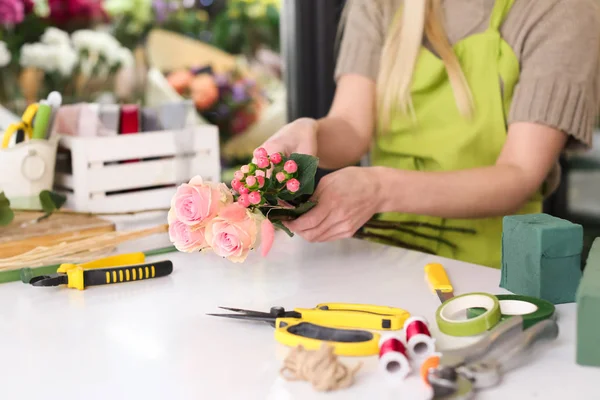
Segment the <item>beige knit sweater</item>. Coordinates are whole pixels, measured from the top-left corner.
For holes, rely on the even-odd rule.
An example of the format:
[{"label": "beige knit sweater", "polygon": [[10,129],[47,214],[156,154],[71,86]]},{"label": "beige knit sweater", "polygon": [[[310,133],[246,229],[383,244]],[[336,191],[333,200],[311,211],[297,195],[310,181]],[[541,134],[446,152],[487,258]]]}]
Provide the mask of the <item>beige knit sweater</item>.
[{"label": "beige knit sweater", "polygon": [[[590,147],[598,111],[600,107],[600,0],[516,0],[501,29],[501,34],[520,59],[521,73],[507,122],[524,121],[546,124],[566,132],[570,137],[569,148]],[[375,80],[379,66],[379,60],[386,31],[396,10],[401,6],[403,0],[349,0],[348,21],[345,27],[335,74],[337,78],[346,73],[362,74]],[[451,43],[487,29],[495,0],[444,0],[446,30]],[[557,183],[555,175],[551,187]]]}]

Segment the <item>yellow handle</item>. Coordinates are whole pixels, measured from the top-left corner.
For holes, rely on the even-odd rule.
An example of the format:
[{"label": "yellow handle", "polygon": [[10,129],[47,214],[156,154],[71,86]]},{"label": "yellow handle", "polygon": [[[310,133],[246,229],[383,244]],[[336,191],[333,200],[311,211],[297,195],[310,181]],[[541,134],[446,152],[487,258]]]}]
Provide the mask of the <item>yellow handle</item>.
[{"label": "yellow handle", "polygon": [[[10,124],[4,133],[2,141],[2,148],[4,149],[8,148],[10,141],[12,137],[19,129],[23,129],[24,125],[21,123],[12,123],[14,124]],[[30,136],[26,134],[28,133],[25,131],[26,135],[27,135],[27,139],[30,139]]]},{"label": "yellow handle", "polygon": [[67,288],[74,288],[80,290],[85,290],[84,281],[84,270],[80,266],[76,266],[76,268],[69,269],[67,272],[68,277],[68,281]]},{"label": "yellow handle", "polygon": [[323,303],[312,309],[304,309],[298,308],[294,310],[302,315],[302,320],[320,325],[335,327],[354,328],[380,330],[401,330],[406,319],[410,317],[409,313],[403,309],[383,306],[379,306],[360,304],[336,303]]},{"label": "yellow handle", "polygon": [[377,333],[364,330],[344,329],[329,327],[293,318],[278,318],[276,321],[275,338],[278,342],[291,347],[295,347],[301,345],[308,350],[318,350],[324,342],[333,345],[335,354],[341,356],[370,356],[378,354],[380,335]]},{"label": "yellow handle", "polygon": [[24,113],[20,122],[11,124],[9,126],[4,133],[2,141],[2,147],[3,149],[7,148],[13,135],[19,130],[23,130],[28,140],[32,139],[33,129],[33,125],[32,127],[33,120],[39,108],[39,104],[35,103],[28,106]]},{"label": "yellow handle", "polygon": [[452,292],[453,288],[448,277],[444,268],[441,264],[435,263],[430,263],[425,266],[425,271],[427,279],[433,290],[439,290],[442,292]]},{"label": "yellow handle", "polygon": [[141,252],[135,252],[137,253],[122,254],[103,258],[89,262],[77,265],[75,264],[63,264],[57,269],[57,273],[66,273],[71,270],[76,268],[89,269],[93,269],[113,267],[140,264],[145,263],[145,255]]}]

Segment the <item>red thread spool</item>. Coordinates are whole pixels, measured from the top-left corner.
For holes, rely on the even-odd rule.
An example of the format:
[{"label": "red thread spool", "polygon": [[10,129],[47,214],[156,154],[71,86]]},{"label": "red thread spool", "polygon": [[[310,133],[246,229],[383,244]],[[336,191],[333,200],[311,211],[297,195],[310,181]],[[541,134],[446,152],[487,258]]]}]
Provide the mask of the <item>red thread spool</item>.
[{"label": "red thread spool", "polygon": [[379,354],[380,366],[383,372],[399,379],[403,379],[410,373],[411,369],[408,358],[406,348],[399,338],[392,336],[384,336],[380,339],[379,346],[380,350]]},{"label": "red thread spool", "polygon": [[429,330],[427,320],[422,317],[415,317],[413,316],[405,321],[404,328],[405,336],[409,354],[412,359],[424,359],[429,357],[435,353],[435,339],[432,338]]}]

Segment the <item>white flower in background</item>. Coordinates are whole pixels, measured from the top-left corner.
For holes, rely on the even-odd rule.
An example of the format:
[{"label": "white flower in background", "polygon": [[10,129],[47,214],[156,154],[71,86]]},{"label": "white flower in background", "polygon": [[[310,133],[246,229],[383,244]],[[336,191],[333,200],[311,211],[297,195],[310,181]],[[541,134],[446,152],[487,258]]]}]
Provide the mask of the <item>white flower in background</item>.
[{"label": "white flower in background", "polygon": [[103,56],[111,67],[115,65],[119,62],[119,56],[118,54],[121,47],[120,43],[111,35],[107,33],[103,32],[98,32],[98,46],[96,50],[99,56]]},{"label": "white flower in background", "polygon": [[50,73],[57,72],[66,77],[70,76],[78,62],[78,54],[70,45],[50,45],[43,43],[35,43],[33,44],[25,44],[21,49],[20,65],[24,67],[35,67]]},{"label": "white flower in background", "polygon": [[33,0],[34,5],[33,10],[36,15],[40,17],[45,18],[49,16],[50,14],[50,8],[47,0]]},{"label": "white flower in background", "polygon": [[70,38],[67,32],[66,32],[54,27],[48,27],[45,31],[41,38],[41,42],[45,44],[52,45],[70,46]]},{"label": "white flower in background", "polygon": [[11,61],[12,57],[10,52],[7,47],[6,43],[4,41],[0,41],[0,67],[4,67],[8,65]]},{"label": "white flower in background", "polygon": [[117,59],[120,66],[120,68],[129,68],[133,66],[135,62],[134,59],[133,53],[128,48],[122,47],[118,49],[117,54]]},{"label": "white flower in background", "polygon": [[98,40],[97,32],[87,29],[84,29],[73,32],[71,35],[71,38],[74,48],[79,51],[83,50],[94,51],[98,48]]},{"label": "white flower in background", "polygon": [[56,64],[57,69],[60,74],[64,77],[68,77],[72,75],[74,69],[78,63],[79,60],[77,52],[70,46],[56,46],[55,50]]},{"label": "white flower in background", "polygon": [[105,58],[110,66],[115,65],[118,61],[118,57],[117,53],[121,45],[113,36],[106,32],[91,30],[77,30],[71,35],[71,39],[75,48],[79,51],[84,50],[90,53],[91,56],[101,56]]},{"label": "white flower in background", "polygon": [[32,44],[24,44],[21,49],[20,64],[23,67],[34,67],[42,69],[45,71],[51,71],[55,70],[55,58],[51,46],[41,43],[34,43]]}]

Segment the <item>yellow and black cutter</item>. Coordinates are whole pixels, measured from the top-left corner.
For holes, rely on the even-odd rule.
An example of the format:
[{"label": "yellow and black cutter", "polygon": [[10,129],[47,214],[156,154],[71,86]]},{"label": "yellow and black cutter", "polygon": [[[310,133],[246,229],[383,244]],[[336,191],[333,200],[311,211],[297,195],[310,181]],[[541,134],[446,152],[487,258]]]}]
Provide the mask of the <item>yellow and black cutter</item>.
[{"label": "yellow and black cutter", "polygon": [[[110,284],[143,280],[167,276],[173,272],[173,263],[169,260],[160,261],[153,263],[146,263],[142,264],[144,260],[142,253],[132,253],[132,254],[109,257],[104,259],[84,264],[77,265],[73,264],[64,264],[59,267],[56,274],[40,276],[31,279],[29,283],[34,286],[45,287],[67,285],[67,287],[82,290],[90,286],[94,286]],[[114,266],[108,267],[110,264],[120,266]],[[132,264],[137,261],[141,264]]]}]

